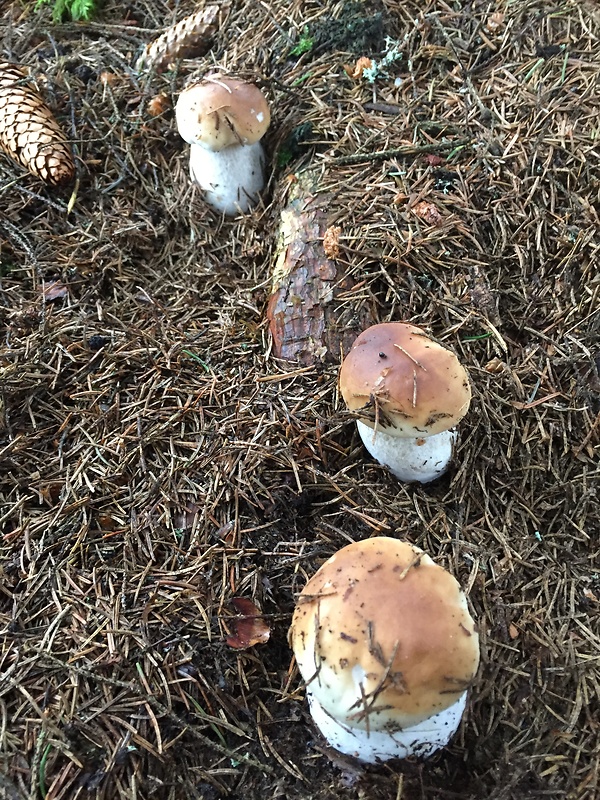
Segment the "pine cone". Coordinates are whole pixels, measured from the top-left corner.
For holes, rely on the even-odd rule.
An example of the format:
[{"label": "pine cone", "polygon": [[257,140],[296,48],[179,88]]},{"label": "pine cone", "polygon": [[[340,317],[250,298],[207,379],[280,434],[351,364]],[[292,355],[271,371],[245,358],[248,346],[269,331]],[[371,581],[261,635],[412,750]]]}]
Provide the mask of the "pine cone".
[{"label": "pine cone", "polygon": [[176,59],[203,55],[209,48],[211,39],[218,27],[229,10],[231,1],[227,0],[219,5],[212,4],[190,15],[168,29],[160,36],[146,47],[136,64],[137,71],[153,67],[159,72],[167,68],[170,63]]},{"label": "pine cone", "polygon": [[27,72],[18,65],[0,61],[0,145],[8,155],[46,183],[56,185],[71,179],[74,175],[75,167],[72,153],[65,135],[41,97],[36,90],[27,84]]}]

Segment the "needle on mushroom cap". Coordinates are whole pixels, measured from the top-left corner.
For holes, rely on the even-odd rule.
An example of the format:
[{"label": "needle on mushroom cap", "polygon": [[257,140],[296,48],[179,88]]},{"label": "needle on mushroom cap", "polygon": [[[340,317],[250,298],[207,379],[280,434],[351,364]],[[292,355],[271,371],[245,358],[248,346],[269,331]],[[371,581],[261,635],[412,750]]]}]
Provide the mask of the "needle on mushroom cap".
[{"label": "needle on mushroom cap", "polygon": [[452,352],[430,338],[418,327],[406,323],[390,322],[372,326],[358,336],[343,363],[340,372],[340,390],[349,409],[360,414],[357,426],[365,447],[381,463],[385,464],[400,480],[426,483],[440,476],[447,468],[451,458],[456,435],[454,428],[468,410],[471,397],[470,383],[466,371]]},{"label": "needle on mushroom cap", "polygon": [[388,537],[377,537],[347,545],[331,557],[308,582],[299,598],[288,637],[307,688],[307,695],[314,721],[330,744],[341,751],[370,762],[411,755],[427,756],[448,742],[459,724],[466,701],[466,693],[479,665],[479,643],[476,628],[468,609],[464,594],[455,578],[414,545]]}]

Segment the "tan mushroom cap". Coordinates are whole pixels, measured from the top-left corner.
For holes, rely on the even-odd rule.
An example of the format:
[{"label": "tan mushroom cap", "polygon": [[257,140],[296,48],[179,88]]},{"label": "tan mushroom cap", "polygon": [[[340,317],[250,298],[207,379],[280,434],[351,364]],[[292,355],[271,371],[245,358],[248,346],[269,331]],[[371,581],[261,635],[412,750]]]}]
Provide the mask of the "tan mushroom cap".
[{"label": "tan mushroom cap", "polygon": [[176,110],[177,125],[181,136],[190,143],[199,144],[211,150],[219,151],[235,144],[247,145],[256,143],[265,133],[270,123],[270,110],[265,97],[255,85],[213,74],[200,83],[193,84],[183,90],[178,99]]},{"label": "tan mushroom cap", "polygon": [[364,409],[367,415],[360,419],[371,427],[377,427],[392,436],[427,436],[436,434],[455,426],[467,412],[471,398],[471,389],[467,372],[452,352],[428,337],[420,328],[406,323],[390,322],[375,325],[362,332],[356,339],[342,365],[339,380],[341,393],[349,409],[353,411]]},{"label": "tan mushroom cap", "polygon": [[325,710],[341,723],[368,730],[391,730],[414,725],[451,706],[465,692],[476,673],[479,662],[479,641],[475,624],[469,613],[465,596],[455,578],[415,546],[389,537],[375,537],[344,547],[326,562],[304,588],[294,614],[289,636],[300,671],[312,694]]}]

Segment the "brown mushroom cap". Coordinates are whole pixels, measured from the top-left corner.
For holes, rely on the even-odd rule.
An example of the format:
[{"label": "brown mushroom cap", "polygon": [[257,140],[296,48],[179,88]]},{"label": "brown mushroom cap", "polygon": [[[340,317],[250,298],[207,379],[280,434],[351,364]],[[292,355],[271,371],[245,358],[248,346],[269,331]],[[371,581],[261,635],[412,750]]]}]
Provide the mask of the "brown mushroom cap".
[{"label": "brown mushroom cap", "polygon": [[294,614],[289,636],[301,672],[312,694],[325,710],[341,723],[368,730],[391,730],[416,724],[451,706],[465,692],[477,671],[479,660],[479,641],[475,625],[468,611],[465,596],[455,578],[415,546],[389,537],[375,537],[344,547],[323,565],[304,588]]},{"label": "brown mushroom cap", "polygon": [[428,337],[420,328],[406,323],[390,322],[375,325],[362,332],[356,339],[342,365],[339,380],[341,393],[349,409],[353,411],[363,409],[369,413],[360,419],[371,427],[377,427],[393,436],[430,436],[449,429],[457,424],[467,412],[471,397],[470,383],[466,371],[452,352]]},{"label": "brown mushroom cap", "polygon": [[260,90],[252,84],[214,74],[199,83],[193,84],[183,90],[178,99],[176,110],[177,125],[182,138],[193,144],[200,144],[208,149],[218,151],[236,144],[246,145],[255,143],[265,134],[270,122],[270,112],[266,99]]}]

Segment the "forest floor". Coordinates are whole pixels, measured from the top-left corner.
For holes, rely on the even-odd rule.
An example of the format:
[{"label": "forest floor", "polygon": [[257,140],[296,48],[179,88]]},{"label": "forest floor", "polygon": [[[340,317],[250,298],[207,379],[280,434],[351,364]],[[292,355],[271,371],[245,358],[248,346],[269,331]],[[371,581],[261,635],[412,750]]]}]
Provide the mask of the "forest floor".
[{"label": "forest floor", "polygon": [[[161,71],[134,67],[144,46],[199,6],[189,0],[106,0],[91,22],[53,24],[49,8],[23,0],[0,6],[0,58],[24,64],[74,146],[77,182],[52,189],[0,155],[0,794],[1,800],[239,798],[414,800],[592,800],[600,795],[600,219],[600,9],[586,0],[372,0],[352,2],[230,0],[206,52]],[[330,752],[312,725],[286,636],[296,597],[320,564],[346,543],[383,533],[421,546],[463,584],[481,633],[482,661],[463,724],[449,746],[426,761],[363,766]],[[311,202],[336,237],[334,265],[340,328],[354,337],[368,320],[405,320],[420,326],[457,353],[469,372],[474,396],[449,473],[431,485],[402,485],[365,453],[336,387],[342,348],[329,345],[300,362],[275,357],[267,312],[282,217],[292,187],[310,174]],[[269,181],[259,208],[227,220],[210,211],[188,177],[189,150],[175,128],[173,104],[186,82],[215,71],[258,82],[272,106],[272,123],[266,138]],[[240,596],[261,609],[271,637],[244,650],[232,647]],[[359,58],[371,58],[371,72],[361,73]]]}]

